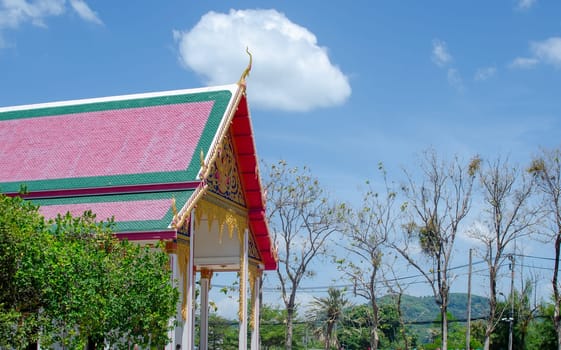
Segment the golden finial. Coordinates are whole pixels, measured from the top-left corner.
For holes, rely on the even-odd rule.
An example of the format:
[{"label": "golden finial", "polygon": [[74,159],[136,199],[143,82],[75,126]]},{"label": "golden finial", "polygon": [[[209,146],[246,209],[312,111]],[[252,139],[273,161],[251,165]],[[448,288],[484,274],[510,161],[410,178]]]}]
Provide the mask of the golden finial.
[{"label": "golden finial", "polygon": [[243,72],[238,82],[238,86],[239,85],[245,89],[246,85],[246,78],[248,77],[252,67],[252,55],[249,50],[247,46],[246,48],[246,52],[249,56],[249,63],[248,65]]},{"label": "golden finial", "polygon": [[177,222],[178,217],[178,213],[176,205],[176,201],[175,197],[172,197],[171,209],[173,214],[173,218],[172,222],[173,222],[172,226],[176,226],[175,225]]},{"label": "golden finial", "polygon": [[200,168],[201,166],[200,178],[202,179],[205,175],[207,168],[207,167],[205,164],[205,158],[204,153],[202,148],[201,147],[200,154]]},{"label": "golden finial", "polygon": [[174,217],[177,216],[178,212],[177,213],[176,201],[175,197],[172,197],[172,202],[171,207]]}]

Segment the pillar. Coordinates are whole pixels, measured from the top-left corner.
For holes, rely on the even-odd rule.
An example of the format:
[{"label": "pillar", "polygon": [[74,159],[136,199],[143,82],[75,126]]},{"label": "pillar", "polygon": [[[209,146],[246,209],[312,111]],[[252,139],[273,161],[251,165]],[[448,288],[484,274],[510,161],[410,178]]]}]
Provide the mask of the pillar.
[{"label": "pillar", "polygon": [[247,326],[248,322],[247,318],[247,291],[248,269],[248,230],[244,229],[243,235],[240,246],[240,288],[239,317],[240,321],[239,336],[239,350],[247,350]]},{"label": "pillar", "polygon": [[187,266],[184,278],[186,278],[185,289],[185,303],[184,310],[182,310],[182,315],[184,322],[184,326],[182,332],[182,350],[193,350],[194,346],[194,312],[193,308],[194,302],[194,280],[193,275],[194,261],[193,256],[194,248],[193,250],[194,238],[194,213],[192,212],[189,218],[190,222],[190,235],[187,258]]},{"label": "pillar", "polygon": [[201,272],[200,282],[201,294],[201,299],[200,330],[200,337],[199,350],[208,350],[208,333],[209,299],[209,295],[210,285],[212,274],[212,270],[202,269]]},{"label": "pillar", "polygon": [[261,291],[262,271],[256,269],[256,276],[250,276],[253,280],[252,301],[252,318],[253,322],[252,325],[251,346],[251,350],[260,350],[260,315],[261,295]]},{"label": "pillar", "polygon": [[[170,271],[171,275],[170,278],[170,282],[179,292],[181,301],[184,292],[183,287],[181,271],[179,262],[178,247],[177,242],[166,242],[166,251],[169,257]],[[170,325],[176,321],[178,322],[175,327],[169,331],[168,336],[171,341],[166,345],[165,350],[176,350],[179,345],[181,348],[182,342],[183,323],[182,316],[182,307],[181,302],[176,305],[176,314],[174,318],[170,319]]]},{"label": "pillar", "polygon": [[[178,257],[175,249],[173,253],[169,254],[170,258],[171,271],[172,275],[172,282],[177,289],[178,289],[180,296],[183,292],[182,283],[180,283],[182,277],[179,272]],[[170,350],[176,350],[178,344],[180,347],[182,343],[182,336],[183,324],[182,322],[178,322],[175,328],[171,331],[170,337],[171,341],[166,348]],[[178,303],[176,309],[176,320],[182,321],[181,310],[181,303]],[[173,320],[169,321],[173,323]]]}]

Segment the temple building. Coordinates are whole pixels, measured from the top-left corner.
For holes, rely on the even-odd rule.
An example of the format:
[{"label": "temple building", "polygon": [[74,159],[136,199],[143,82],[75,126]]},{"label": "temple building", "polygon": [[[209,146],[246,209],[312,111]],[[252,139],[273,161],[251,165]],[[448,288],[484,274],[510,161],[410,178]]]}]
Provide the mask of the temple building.
[{"label": "temple building", "polygon": [[[208,349],[208,295],[213,272],[230,271],[239,276],[239,349],[258,349],[260,280],[264,271],[277,269],[277,259],[266,222],[265,200],[260,178],[249,108],[242,78],[241,83],[222,86],[59,102],[0,108],[0,191],[15,196],[23,184],[27,190],[26,198],[40,205],[40,211],[47,219],[68,212],[78,216],[88,209],[95,213],[98,219],[114,218],[116,236],[143,244],[153,244],[163,240],[169,255],[172,277],[180,292],[180,301],[177,307],[178,325],[170,335],[171,341],[165,349]],[[194,345],[195,313],[195,281],[200,282],[200,342]]]}]

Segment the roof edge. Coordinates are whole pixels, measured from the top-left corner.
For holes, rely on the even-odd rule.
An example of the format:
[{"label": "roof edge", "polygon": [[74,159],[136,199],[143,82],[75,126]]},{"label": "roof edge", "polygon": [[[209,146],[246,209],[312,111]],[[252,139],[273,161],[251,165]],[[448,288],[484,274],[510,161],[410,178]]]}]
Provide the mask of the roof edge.
[{"label": "roof edge", "polygon": [[70,106],[95,103],[119,101],[133,99],[171,96],[176,95],[191,94],[229,90],[234,96],[239,88],[240,88],[238,84],[230,84],[226,85],[214,86],[200,88],[184,89],[162,91],[130,94],[91,98],[69,100],[43,103],[31,104],[12,106],[0,107],[0,113],[26,110],[33,109]]}]

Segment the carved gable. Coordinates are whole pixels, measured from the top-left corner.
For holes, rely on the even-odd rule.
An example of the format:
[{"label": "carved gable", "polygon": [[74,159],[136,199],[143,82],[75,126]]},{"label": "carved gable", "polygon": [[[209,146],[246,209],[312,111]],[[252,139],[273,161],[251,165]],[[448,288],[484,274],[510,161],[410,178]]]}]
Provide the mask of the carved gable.
[{"label": "carved gable", "polygon": [[231,138],[229,132],[224,138],[218,152],[216,159],[206,180],[210,191],[239,205],[245,208],[245,200],[239,174]]}]

